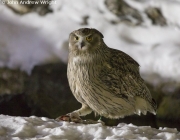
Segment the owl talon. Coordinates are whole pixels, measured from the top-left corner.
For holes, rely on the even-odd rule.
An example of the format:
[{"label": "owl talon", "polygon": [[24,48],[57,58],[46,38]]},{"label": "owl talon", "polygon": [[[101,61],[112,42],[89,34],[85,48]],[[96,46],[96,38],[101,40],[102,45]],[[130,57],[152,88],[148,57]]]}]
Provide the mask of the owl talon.
[{"label": "owl talon", "polygon": [[58,121],[65,121],[70,122],[70,116],[66,115],[62,115],[64,116],[60,116],[54,120]]},{"label": "owl talon", "polygon": [[77,114],[73,113],[70,113],[66,115],[63,115],[55,119],[57,121],[65,121],[70,122],[81,123],[83,121]]}]

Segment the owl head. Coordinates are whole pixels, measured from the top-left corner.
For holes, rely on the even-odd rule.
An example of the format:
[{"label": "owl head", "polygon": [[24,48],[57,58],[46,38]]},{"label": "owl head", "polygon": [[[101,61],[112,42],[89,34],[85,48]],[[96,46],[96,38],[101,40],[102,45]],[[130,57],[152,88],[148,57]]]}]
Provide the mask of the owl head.
[{"label": "owl head", "polygon": [[101,45],[103,41],[103,36],[98,30],[91,28],[81,28],[77,30],[76,30],[71,33],[70,32],[69,41],[69,50],[72,51],[80,52],[84,53],[82,52],[88,52],[86,51],[90,52],[94,51],[101,47]]}]

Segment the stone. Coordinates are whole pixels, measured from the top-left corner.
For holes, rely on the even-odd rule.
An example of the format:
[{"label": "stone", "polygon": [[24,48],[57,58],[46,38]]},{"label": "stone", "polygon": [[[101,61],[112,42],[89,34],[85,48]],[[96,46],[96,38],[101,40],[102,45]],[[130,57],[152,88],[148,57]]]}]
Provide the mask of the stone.
[{"label": "stone", "polygon": [[28,78],[28,75],[24,72],[23,72],[18,69],[1,68],[0,69],[0,95],[7,94],[14,94],[23,93],[25,88],[25,83]]},{"label": "stone", "polygon": [[58,63],[54,64],[48,64],[39,66],[35,66],[27,83],[25,91],[29,105],[34,109],[34,115],[37,115],[36,114],[39,110],[44,113],[43,115],[47,117],[54,118],[55,118],[61,115],[64,115],[81,107],[80,103],[78,103],[72,94],[70,90],[69,85],[67,79],[67,65],[62,63]]},{"label": "stone", "polygon": [[[126,2],[123,0],[105,0],[105,4],[109,10],[110,11],[117,16],[123,21],[126,21],[126,23],[129,22],[133,23],[134,22],[135,19],[136,21],[135,25],[136,24],[140,24],[144,21],[143,20],[139,12],[139,11],[132,7]],[[132,20],[133,18],[134,20]]]},{"label": "stone", "polygon": [[166,20],[161,11],[159,8],[152,7],[148,7],[145,11],[145,12],[150,19],[151,19],[152,23],[152,24],[156,25],[160,25],[163,26],[167,25]]}]

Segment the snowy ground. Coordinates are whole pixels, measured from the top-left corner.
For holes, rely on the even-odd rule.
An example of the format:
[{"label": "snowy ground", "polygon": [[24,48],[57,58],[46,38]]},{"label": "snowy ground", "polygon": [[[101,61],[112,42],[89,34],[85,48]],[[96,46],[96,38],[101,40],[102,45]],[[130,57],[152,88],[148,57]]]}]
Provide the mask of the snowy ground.
[{"label": "snowy ground", "polygon": [[[158,1],[154,0],[146,1],[146,0],[138,2],[130,0],[127,0],[128,3],[140,11],[142,11],[149,6],[159,7],[167,20],[168,26],[163,27],[152,25],[150,20],[142,13],[144,20],[145,20],[144,25],[134,27],[123,24],[116,24],[112,25],[111,21],[118,21],[119,19],[110,12],[107,9],[104,4],[104,0],[76,0],[76,2],[73,0],[56,0],[56,4],[51,5],[54,12],[42,17],[35,13],[31,13],[21,16],[14,13],[4,5],[0,3],[0,67],[7,66],[11,68],[19,68],[28,72],[30,72],[35,65],[44,63],[53,62],[59,59],[67,63],[67,41],[70,32],[81,27],[89,27],[96,28],[102,32],[105,37],[104,39],[107,45],[113,48],[122,50],[129,54],[141,64],[141,74],[157,74],[165,78],[170,78],[176,81],[180,81],[180,69],[179,71],[180,63],[180,38],[179,40],[180,32],[180,8],[180,1]],[[87,26],[82,25],[84,16],[89,16]]]},{"label": "snowy ground", "polygon": [[179,133],[176,129],[168,128],[162,128],[156,129],[149,126],[143,126],[139,127],[132,124],[127,124],[121,123],[114,127],[104,126],[101,124],[88,124],[90,125],[79,124],[64,122],[57,122],[51,119],[46,118],[42,117],[37,117],[33,116],[28,118],[26,117],[15,117],[0,115],[0,139],[3,140],[57,140],[61,139],[74,140],[97,140],[101,139],[110,140],[124,140],[135,139],[142,140],[155,139],[172,140],[176,140],[180,139],[180,131]]}]

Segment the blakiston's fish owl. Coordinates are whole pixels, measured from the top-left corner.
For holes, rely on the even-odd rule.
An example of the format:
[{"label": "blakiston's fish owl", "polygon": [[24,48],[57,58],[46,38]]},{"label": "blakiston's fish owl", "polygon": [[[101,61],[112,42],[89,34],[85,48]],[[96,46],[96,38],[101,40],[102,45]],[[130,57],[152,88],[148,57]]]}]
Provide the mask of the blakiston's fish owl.
[{"label": "blakiston's fish owl", "polygon": [[[82,105],[80,109],[68,114],[66,117],[80,119],[79,116],[83,116],[88,114],[93,111],[101,116],[114,119],[123,117],[128,115],[137,114],[143,113],[144,115],[148,111],[156,115],[156,104],[144,82],[139,73],[139,64],[135,60],[125,53],[121,51],[110,48],[105,44],[103,40],[103,35],[99,31],[95,29],[86,28],[82,28],[71,32],[69,39],[69,48],[68,69],[67,74],[70,87],[72,92],[75,97]],[[65,119],[61,117],[61,120],[67,120]]]}]

